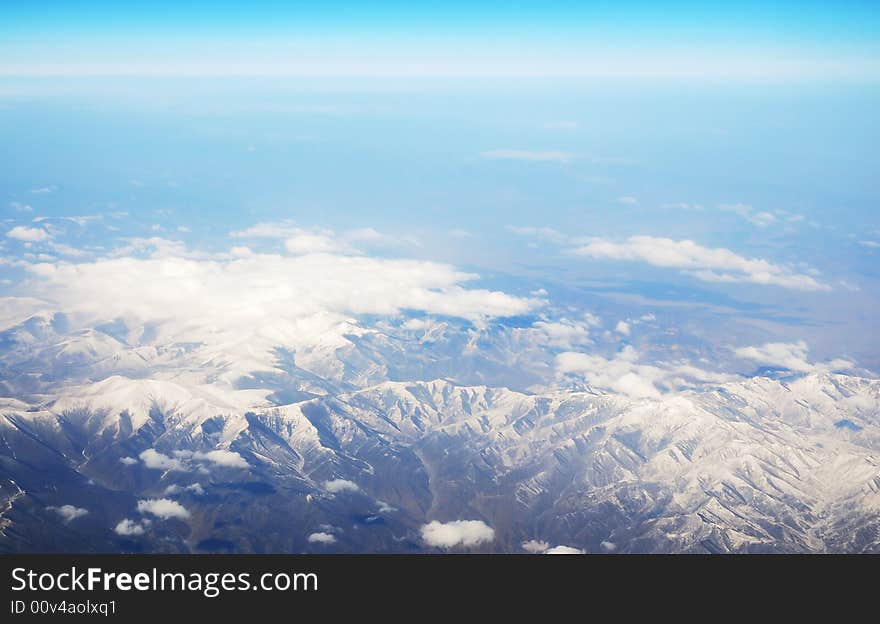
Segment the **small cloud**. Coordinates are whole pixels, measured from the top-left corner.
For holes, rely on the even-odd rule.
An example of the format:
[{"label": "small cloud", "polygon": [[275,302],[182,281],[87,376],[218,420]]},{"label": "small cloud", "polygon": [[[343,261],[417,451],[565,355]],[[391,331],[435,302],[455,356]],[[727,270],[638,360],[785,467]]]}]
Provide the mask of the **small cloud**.
[{"label": "small cloud", "polygon": [[560,545],[547,549],[543,554],[553,555],[557,555],[561,554],[570,555],[587,554],[584,550],[564,545]]},{"label": "small cloud", "polygon": [[753,346],[735,349],[735,353],[738,357],[756,362],[761,365],[784,369],[795,372],[808,373],[817,373],[852,369],[856,365],[849,360],[837,359],[822,363],[810,363],[807,358],[809,348],[806,342],[802,340],[794,343],[766,343],[760,346]]},{"label": "small cloud", "polygon": [[185,471],[186,467],[181,461],[163,454],[151,448],[144,451],[138,456],[147,468],[168,471]]},{"label": "small cloud", "polygon": [[128,465],[128,466],[138,464],[138,460],[132,457],[126,456],[127,457],[123,457],[119,460],[121,464]]},{"label": "small cloud", "polygon": [[603,550],[607,552],[612,552],[616,551],[618,547],[615,543],[608,541],[602,541],[600,545]]},{"label": "small cloud", "polygon": [[284,245],[287,251],[296,255],[304,255],[318,253],[330,253],[342,251],[345,248],[327,235],[305,232],[301,232],[285,240]]},{"label": "small cloud", "polygon": [[349,480],[341,479],[327,480],[323,484],[324,489],[329,492],[334,494],[348,491],[353,492],[360,491],[359,485]]},{"label": "small cloud", "polygon": [[862,240],[858,242],[861,245],[870,248],[880,248],[880,242],[875,241],[871,240]]},{"label": "small cloud", "polygon": [[18,202],[12,201],[9,205],[14,211],[19,212],[32,212],[33,210],[32,206]]},{"label": "small cloud", "polygon": [[18,240],[28,242],[39,242],[51,239],[52,237],[45,229],[38,227],[15,226],[5,234],[7,237]]},{"label": "small cloud", "polygon": [[189,233],[191,232],[191,228],[182,225],[177,227],[177,231],[183,233]]},{"label": "small cloud", "polygon": [[51,186],[41,187],[29,190],[31,194],[39,195],[52,193],[55,189],[55,187]]},{"label": "small cloud", "polygon": [[124,519],[115,526],[114,531],[117,534],[123,536],[134,536],[143,535],[146,529],[144,525],[129,519]]},{"label": "small cloud", "polygon": [[529,540],[522,543],[521,546],[525,551],[534,554],[538,554],[544,552],[550,548],[550,544],[545,541],[533,540]]},{"label": "small cloud", "polygon": [[422,539],[430,546],[445,548],[452,548],[458,546],[470,547],[481,543],[493,541],[495,536],[494,530],[485,523],[477,520],[459,520],[445,523],[437,521],[432,521],[421,528]]},{"label": "small cloud", "polygon": [[574,158],[573,154],[561,151],[541,151],[510,149],[499,149],[481,152],[481,156],[486,159],[495,160],[510,160],[532,162],[550,162],[562,164],[567,164]]},{"label": "small cloud", "polygon": [[203,487],[200,483],[195,483],[184,487],[174,484],[167,487],[164,492],[165,495],[174,495],[184,493],[191,493],[197,496],[201,496],[205,494],[205,491]]},{"label": "small cloud", "polygon": [[617,199],[617,203],[624,205],[638,205],[638,198],[631,196],[622,196]]},{"label": "small cloud", "polygon": [[190,517],[190,513],[179,503],[170,499],[164,498],[159,499],[148,499],[138,501],[137,508],[140,513],[144,514],[148,513],[163,519],[175,518],[184,519]]},{"label": "small cloud", "polygon": [[568,241],[568,237],[562,233],[552,228],[548,227],[516,226],[509,225],[505,227],[509,231],[521,236],[531,237],[556,244],[563,244]]},{"label": "small cloud", "polygon": [[192,455],[193,459],[200,461],[207,461],[219,466],[237,468],[248,468],[249,464],[238,452],[222,449],[205,452],[197,452]]},{"label": "small cloud", "polygon": [[87,509],[74,506],[69,504],[66,504],[59,507],[49,506],[47,509],[56,513],[62,517],[65,523],[68,523],[75,519],[86,515],[89,513]]},{"label": "small cloud", "polygon": [[337,540],[335,536],[329,533],[323,532],[316,532],[311,534],[307,537],[307,541],[310,543],[331,544],[335,543]]},{"label": "small cloud", "polygon": [[629,336],[631,332],[631,328],[630,324],[623,320],[619,320],[615,327],[615,331],[620,334],[625,336]]},{"label": "small cloud", "polygon": [[398,509],[381,500],[377,500],[378,508],[378,513],[392,513],[397,511]]}]

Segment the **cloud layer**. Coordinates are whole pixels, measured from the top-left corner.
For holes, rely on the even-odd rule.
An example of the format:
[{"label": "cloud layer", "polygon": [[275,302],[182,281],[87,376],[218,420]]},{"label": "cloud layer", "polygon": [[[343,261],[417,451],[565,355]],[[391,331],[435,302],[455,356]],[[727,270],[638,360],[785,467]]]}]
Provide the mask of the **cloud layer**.
[{"label": "cloud layer", "polygon": [[724,248],[711,248],[702,246],[690,240],[677,240],[648,236],[633,236],[620,243],[601,238],[594,238],[589,243],[575,248],[573,254],[604,260],[643,262],[657,267],[679,269],[701,280],[711,282],[743,282],[778,286],[794,290],[815,291],[830,290],[829,286],[818,281],[812,276],[795,272],[785,267],[760,259],[748,259]]}]

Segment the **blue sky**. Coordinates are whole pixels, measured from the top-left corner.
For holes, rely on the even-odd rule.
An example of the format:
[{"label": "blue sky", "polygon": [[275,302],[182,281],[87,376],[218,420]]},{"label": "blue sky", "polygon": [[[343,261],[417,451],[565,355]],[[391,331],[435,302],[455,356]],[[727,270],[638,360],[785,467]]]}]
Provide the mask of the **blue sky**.
[{"label": "blue sky", "polygon": [[[659,9],[652,3],[448,3],[417,7],[409,3],[277,3],[55,3],[8,4],[0,21],[0,151],[11,155],[0,172],[1,290],[27,296],[27,263],[94,261],[139,239],[162,238],[205,252],[221,252],[236,242],[229,234],[257,223],[289,223],[343,233],[371,227],[381,234],[370,254],[444,261],[477,272],[486,283],[519,294],[545,288],[559,305],[602,311],[611,318],[667,310],[666,322],[687,330],[690,343],[712,345],[807,340],[816,353],[880,368],[880,342],[876,326],[880,240],[876,146],[880,140],[878,14],[876,3],[748,3],[720,9],[689,2]],[[667,253],[660,259],[646,254],[644,241]],[[745,261],[771,264],[769,277]],[[717,262],[715,250],[727,250],[733,256]],[[689,251],[676,245],[683,240],[699,246]]]},{"label": "blue sky", "polygon": [[447,2],[441,3],[351,2],[308,3],[294,2],[167,2],[129,3],[77,1],[7,4],[0,29],[0,72],[26,75],[30,73],[211,72],[259,73],[263,72],[412,75],[411,63],[420,63],[415,73],[462,74],[661,75],[738,76],[842,75],[878,75],[878,10],[874,2],[825,3],[797,2],[719,4],[715,3],[585,2]]}]

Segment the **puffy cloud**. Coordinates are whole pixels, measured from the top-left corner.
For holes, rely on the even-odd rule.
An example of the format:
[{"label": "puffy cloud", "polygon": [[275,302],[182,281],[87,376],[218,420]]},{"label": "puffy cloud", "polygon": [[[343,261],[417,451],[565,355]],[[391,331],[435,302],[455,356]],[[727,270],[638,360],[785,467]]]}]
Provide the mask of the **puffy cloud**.
[{"label": "puffy cloud", "polygon": [[614,543],[606,540],[607,541],[602,541],[600,545],[602,549],[608,552],[613,552],[617,550],[618,546]]},{"label": "puffy cloud", "polygon": [[335,543],[337,540],[335,536],[329,533],[323,532],[317,532],[310,534],[307,538],[308,543],[330,544]]},{"label": "puffy cloud", "polygon": [[597,388],[611,390],[625,396],[636,399],[645,398],[660,398],[662,390],[669,391],[705,383],[721,383],[735,379],[735,376],[707,371],[685,363],[674,363],[663,366],[639,363],[639,352],[629,345],[609,359],[599,355],[575,352],[564,352],[557,355],[555,362],[556,370],[563,375],[574,375],[583,377],[587,384]]},{"label": "puffy cloud", "polygon": [[476,520],[458,520],[445,523],[433,521],[421,527],[421,538],[430,546],[445,548],[452,548],[458,546],[468,547],[494,540],[495,531],[484,522]]},{"label": "puffy cloud", "polygon": [[62,517],[65,522],[70,522],[75,519],[86,515],[89,513],[87,509],[74,506],[75,505],[66,504],[59,507],[50,506],[46,509],[53,511]]},{"label": "puffy cloud", "polygon": [[346,249],[330,236],[306,232],[301,232],[285,240],[284,244],[287,251],[293,254],[328,253],[344,251]]},{"label": "puffy cloud", "polygon": [[481,156],[486,159],[495,160],[512,160],[532,162],[552,162],[562,164],[567,164],[574,158],[573,154],[562,151],[540,151],[513,149],[499,149],[482,152]]},{"label": "puffy cloud", "polygon": [[236,468],[248,468],[249,464],[238,452],[221,449],[205,452],[197,452],[192,455],[195,460],[207,461],[220,466]]},{"label": "puffy cloud", "polygon": [[170,499],[164,498],[158,499],[147,499],[138,501],[137,508],[140,513],[144,514],[148,513],[163,519],[176,518],[185,519],[190,517],[190,513],[179,503]]},{"label": "puffy cloud", "polygon": [[355,492],[360,490],[359,486],[355,483],[349,480],[341,479],[327,480],[323,484],[324,489],[331,493],[339,493],[349,491]]},{"label": "puffy cloud", "polygon": [[521,544],[522,548],[527,552],[535,554],[542,553],[550,548],[550,544],[545,541],[532,540],[528,540]]},{"label": "puffy cloud", "polygon": [[575,248],[572,253],[597,259],[643,262],[658,267],[680,269],[701,280],[711,282],[745,282],[778,286],[791,289],[809,291],[830,290],[829,286],[818,281],[812,276],[798,273],[762,259],[748,259],[724,248],[708,248],[689,240],[677,240],[647,236],[634,236],[621,243],[599,238],[593,239],[585,245]]},{"label": "puffy cloud", "polygon": [[153,324],[160,333],[176,332],[187,335],[187,340],[213,344],[230,339],[240,342],[243,336],[258,334],[266,328],[289,327],[287,339],[309,341],[315,334],[314,328],[304,328],[294,337],[295,325],[320,317],[340,323],[357,314],[395,315],[405,310],[461,317],[478,323],[487,318],[524,314],[542,304],[540,300],[513,296],[497,291],[465,288],[462,284],[478,276],[458,271],[446,264],[422,261],[325,254],[290,256],[257,253],[224,259],[196,257],[177,242],[133,241],[128,253],[152,247],[157,250],[150,258],[116,257],[81,263],[64,262],[28,264],[31,277],[27,284],[29,292],[84,324],[121,319],[137,324]]},{"label": "puffy cloud", "polygon": [[136,536],[144,534],[146,529],[144,525],[129,519],[124,519],[115,526],[114,531],[116,534],[124,536]]},{"label": "puffy cloud", "polygon": [[120,458],[119,462],[125,465],[134,465],[138,463],[138,460],[132,457],[127,456]]},{"label": "puffy cloud", "polygon": [[39,242],[48,240],[52,238],[51,234],[44,229],[39,227],[35,227],[15,226],[5,234],[7,237],[26,242]]},{"label": "puffy cloud", "polygon": [[291,237],[302,231],[290,220],[271,223],[267,222],[262,222],[241,230],[232,232],[230,236],[240,238],[276,238],[281,239]]},{"label": "puffy cloud", "polygon": [[629,336],[631,332],[630,324],[623,320],[619,320],[615,327],[615,331],[620,334],[625,336]]},{"label": "puffy cloud", "polygon": [[569,555],[586,554],[584,550],[564,545],[559,545],[548,549],[543,553],[550,555],[567,554]]},{"label": "puffy cloud", "polygon": [[766,343],[760,346],[753,346],[735,349],[735,353],[738,357],[756,362],[761,365],[782,368],[795,372],[812,373],[845,370],[853,368],[855,364],[848,360],[839,358],[823,363],[810,363],[807,359],[809,348],[806,342],[802,340],[794,343]]},{"label": "puffy cloud", "polygon": [[186,467],[181,461],[163,454],[151,448],[144,451],[138,456],[147,468],[168,471],[185,471]]},{"label": "puffy cloud", "polygon": [[588,313],[583,320],[571,320],[564,318],[552,321],[536,321],[532,326],[531,330],[535,333],[542,344],[550,346],[570,349],[577,345],[586,344],[590,342],[589,336],[590,328],[599,326],[600,322],[596,317]]}]

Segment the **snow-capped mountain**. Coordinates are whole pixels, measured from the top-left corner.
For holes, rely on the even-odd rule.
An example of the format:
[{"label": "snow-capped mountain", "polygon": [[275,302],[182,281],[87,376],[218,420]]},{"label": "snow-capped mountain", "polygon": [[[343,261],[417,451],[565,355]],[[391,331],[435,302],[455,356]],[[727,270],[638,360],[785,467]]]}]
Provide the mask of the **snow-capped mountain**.
[{"label": "snow-capped mountain", "polygon": [[[412,317],[394,322],[324,319],[304,345],[284,325],[192,343],[123,322],[73,328],[62,313],[48,311],[7,322],[0,341],[0,550],[13,551],[287,552],[292,551],[412,552],[441,547],[503,552],[549,551],[554,544],[588,552],[860,552],[880,549],[880,381],[828,372],[748,377],[702,375],[703,381],[665,392],[635,393],[570,382],[552,371],[557,353],[540,323],[526,330]],[[437,526],[478,531],[470,537],[440,540],[429,529]],[[627,366],[619,375],[653,375],[660,368]],[[632,360],[622,356],[599,361],[613,371]]]}]

